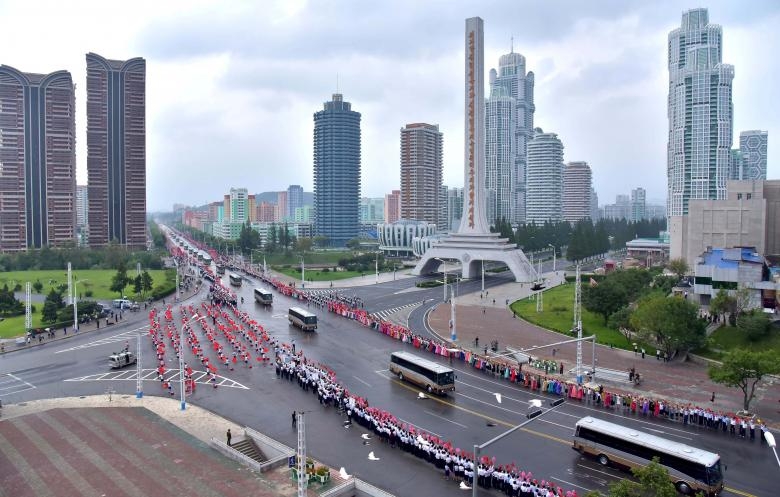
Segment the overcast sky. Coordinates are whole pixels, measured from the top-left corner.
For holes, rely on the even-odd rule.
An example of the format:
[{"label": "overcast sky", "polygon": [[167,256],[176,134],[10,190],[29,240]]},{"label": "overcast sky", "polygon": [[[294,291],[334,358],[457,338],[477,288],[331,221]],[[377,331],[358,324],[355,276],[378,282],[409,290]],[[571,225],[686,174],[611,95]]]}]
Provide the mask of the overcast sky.
[{"label": "overcast sky", "polygon": [[201,204],[219,199],[231,187],[247,187],[250,192],[281,190],[296,183],[311,191],[313,116],[336,89],[337,73],[339,90],[362,116],[362,196],[379,197],[399,186],[399,129],[407,122],[437,123],[444,134],[444,182],[450,186],[463,186],[463,63],[465,17],[480,16],[485,20],[485,78],[514,40],[514,51],[523,54],[536,77],[535,125],[558,134],[564,144],[564,161],[588,161],[601,204],[614,202],[615,195],[642,185],[651,200],[661,202],[666,197],[667,84],[667,32],[679,26],[682,9],[708,6],[711,22],[724,26],[724,62],[734,64],[735,139],[742,129],[769,130],[769,179],[780,179],[780,98],[771,91],[780,82],[780,1],[712,1],[705,5],[668,1],[554,1],[523,0],[458,2],[430,0],[388,1],[283,0],[278,2],[200,1],[68,1],[0,0],[0,62],[26,72],[71,71],[77,86],[78,183],[86,184],[85,54],[91,51],[115,60],[141,56],[147,60],[147,193],[149,210],[170,210],[173,203]]}]

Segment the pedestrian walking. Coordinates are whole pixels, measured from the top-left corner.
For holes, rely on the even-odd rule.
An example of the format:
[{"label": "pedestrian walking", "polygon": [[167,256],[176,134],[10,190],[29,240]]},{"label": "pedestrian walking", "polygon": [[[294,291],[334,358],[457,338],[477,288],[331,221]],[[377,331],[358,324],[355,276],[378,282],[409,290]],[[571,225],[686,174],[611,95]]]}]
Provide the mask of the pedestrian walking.
[{"label": "pedestrian walking", "polygon": [[715,393],[713,390],[711,397],[710,402],[714,402],[715,400]]},{"label": "pedestrian walking", "polygon": [[227,443],[228,446],[231,447],[231,442],[232,436],[230,428],[228,428],[227,431],[226,435]]},{"label": "pedestrian walking", "polygon": [[297,418],[296,411],[293,410],[292,413],[291,417],[292,421],[292,427],[294,430],[297,426]]},{"label": "pedestrian walking", "polygon": [[642,359],[644,359],[646,354],[645,350],[643,347],[641,350],[641,355]]}]

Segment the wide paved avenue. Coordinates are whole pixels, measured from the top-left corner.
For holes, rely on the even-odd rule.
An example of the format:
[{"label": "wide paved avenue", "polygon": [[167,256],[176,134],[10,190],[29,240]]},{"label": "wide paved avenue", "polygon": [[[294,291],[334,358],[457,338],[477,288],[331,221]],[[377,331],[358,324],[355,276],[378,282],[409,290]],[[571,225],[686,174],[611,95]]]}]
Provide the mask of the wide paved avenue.
[{"label": "wide paved avenue", "polygon": [[[387,370],[390,352],[410,347],[344,318],[310,307],[320,316],[317,333],[305,333],[289,326],[286,315],[287,307],[302,303],[275,293],[272,309],[253,304],[252,283],[246,282],[238,292],[245,302],[240,308],[250,313],[273,335],[287,342],[293,340],[309,359],[322,362],[334,370],[339,381],[351,391],[369,399],[371,405],[388,411],[405,422],[452,442],[454,446],[471,452],[475,443],[482,443],[524,420],[529,401],[540,396],[455,362],[457,391],[448,396],[420,399],[418,389],[391,376]],[[299,389],[296,384],[277,379],[273,367],[238,368],[231,372],[220,371],[225,381],[218,390],[202,384],[188,400],[241,424],[250,426],[293,447],[296,436],[289,423],[292,409],[307,411],[307,444],[310,455],[335,468],[344,466],[348,471],[397,495],[446,495],[457,490],[431,465],[372,440],[365,446],[359,425],[344,429],[343,420],[333,409],[320,406],[316,397]],[[575,488],[580,495],[591,488],[605,492],[609,482],[627,475],[582,457],[571,449],[571,436],[576,420],[590,414],[721,454],[727,467],[725,495],[770,496],[778,469],[767,446],[686,428],[677,424],[634,417],[592,406],[568,403],[484,451],[502,463],[513,463],[540,479],[552,480],[565,488]],[[106,355],[123,347],[126,340],[135,351],[134,333],[146,331],[146,316],[142,312],[111,328],[5,355],[0,361],[0,386],[15,385],[14,390],[4,390],[3,401],[9,403],[39,398],[93,394],[114,390],[118,396],[135,394],[135,372],[109,373]],[[413,278],[346,290],[342,293],[359,295],[371,310],[388,309],[426,300],[442,299],[441,288],[413,291]],[[155,367],[151,345],[144,333],[142,365],[147,370]],[[163,395],[160,383],[150,375],[145,375],[144,394]],[[205,296],[205,291],[188,303],[199,304]],[[368,461],[367,452],[373,451],[380,461]],[[188,352],[187,359],[193,365],[197,360]],[[249,388],[226,388],[232,383]],[[501,394],[501,403],[497,403],[496,392]],[[420,353],[431,360],[436,356]]]}]

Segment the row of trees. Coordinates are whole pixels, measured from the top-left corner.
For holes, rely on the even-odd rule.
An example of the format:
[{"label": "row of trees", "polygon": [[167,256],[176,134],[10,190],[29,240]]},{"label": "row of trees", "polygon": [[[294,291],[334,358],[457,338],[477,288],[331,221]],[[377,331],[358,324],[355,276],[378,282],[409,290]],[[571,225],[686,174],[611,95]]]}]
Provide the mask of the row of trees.
[{"label": "row of trees", "polygon": [[15,271],[60,269],[66,267],[68,262],[71,262],[73,269],[115,269],[121,262],[129,266],[138,263],[150,269],[162,269],[161,253],[154,251],[130,251],[120,245],[113,243],[104,248],[88,248],[69,246],[55,248],[45,247],[40,249],[21,252],[0,254],[0,272]]},{"label": "row of trees", "polygon": [[118,293],[121,298],[124,294],[124,291],[127,286],[132,284],[134,293],[138,298],[142,298],[146,293],[151,291],[153,287],[153,279],[149,273],[145,270],[134,277],[130,277],[127,272],[127,268],[124,264],[120,264],[116,272],[112,278],[110,290]]}]

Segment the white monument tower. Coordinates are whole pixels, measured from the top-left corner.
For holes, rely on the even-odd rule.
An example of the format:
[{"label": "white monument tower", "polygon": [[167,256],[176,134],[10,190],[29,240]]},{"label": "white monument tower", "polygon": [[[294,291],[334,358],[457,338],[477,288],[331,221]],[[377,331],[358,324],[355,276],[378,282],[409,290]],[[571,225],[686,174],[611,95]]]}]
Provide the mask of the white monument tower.
[{"label": "white monument tower", "polygon": [[517,282],[528,282],[536,279],[536,272],[523,253],[516,245],[490,231],[485,212],[485,132],[484,65],[483,20],[478,17],[466,19],[465,58],[465,108],[464,191],[463,212],[458,232],[450,235],[427,250],[412,272],[416,275],[431,273],[437,268],[441,260],[457,260],[461,262],[463,278],[468,279],[479,274],[483,261],[503,262],[511,270]]}]

